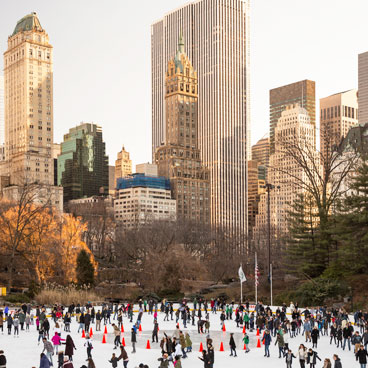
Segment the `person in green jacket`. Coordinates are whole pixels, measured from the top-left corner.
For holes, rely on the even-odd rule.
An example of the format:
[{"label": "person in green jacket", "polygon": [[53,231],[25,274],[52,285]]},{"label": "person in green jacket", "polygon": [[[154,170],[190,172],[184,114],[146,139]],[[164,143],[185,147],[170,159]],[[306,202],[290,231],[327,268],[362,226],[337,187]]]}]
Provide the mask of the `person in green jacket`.
[{"label": "person in green jacket", "polygon": [[248,353],[250,351],[249,346],[249,336],[247,334],[246,332],[243,338],[243,341],[246,346],[246,348],[245,353]]},{"label": "person in green jacket", "polygon": [[187,350],[187,352],[192,352],[192,342],[190,336],[188,332],[185,333],[185,338]]},{"label": "person in green jacket", "polygon": [[245,312],[243,318],[244,324],[246,329],[249,329],[249,316],[247,312]]}]

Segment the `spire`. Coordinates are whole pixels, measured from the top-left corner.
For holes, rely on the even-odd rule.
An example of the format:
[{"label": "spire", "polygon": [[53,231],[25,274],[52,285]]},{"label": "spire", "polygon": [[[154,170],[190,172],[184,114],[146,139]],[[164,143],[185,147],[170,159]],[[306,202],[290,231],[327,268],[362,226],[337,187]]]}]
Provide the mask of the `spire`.
[{"label": "spire", "polygon": [[180,53],[184,53],[184,42],[183,38],[182,33],[180,33],[178,46],[178,50]]}]

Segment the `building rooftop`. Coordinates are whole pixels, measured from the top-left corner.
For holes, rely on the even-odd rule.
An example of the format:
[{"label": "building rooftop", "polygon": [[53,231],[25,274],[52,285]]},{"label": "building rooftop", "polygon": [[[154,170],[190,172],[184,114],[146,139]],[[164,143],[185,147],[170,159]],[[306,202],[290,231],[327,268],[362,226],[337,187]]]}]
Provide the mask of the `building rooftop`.
[{"label": "building rooftop", "polygon": [[170,184],[170,180],[164,177],[154,176],[146,176],[145,174],[137,173],[128,177],[122,178],[117,178],[117,190],[131,188],[141,187],[159,189],[171,190]]},{"label": "building rooftop", "polygon": [[36,13],[32,11],[32,13],[27,15],[18,21],[16,26],[13,32],[12,36],[20,32],[28,31],[32,30],[43,31],[43,29],[38,18]]}]

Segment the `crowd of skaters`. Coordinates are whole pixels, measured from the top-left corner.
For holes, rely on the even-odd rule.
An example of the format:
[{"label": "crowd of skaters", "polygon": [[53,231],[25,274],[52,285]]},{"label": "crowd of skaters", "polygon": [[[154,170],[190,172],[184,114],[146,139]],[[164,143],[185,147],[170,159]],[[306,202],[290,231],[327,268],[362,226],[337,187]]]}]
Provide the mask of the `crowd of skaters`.
[{"label": "crowd of skaters", "polygon": [[[159,304],[153,300],[145,301],[140,300],[138,304],[138,313],[134,313],[132,303],[111,303],[103,304],[101,309],[89,303],[84,306],[72,304],[68,306],[54,305],[48,318],[45,307],[39,306],[32,308],[30,304],[23,304],[21,308],[11,311],[7,305],[0,312],[0,330],[3,335],[5,326],[9,336],[19,337],[19,331],[29,332],[31,326],[35,325],[38,332],[38,345],[42,344],[43,348],[40,357],[40,368],[47,368],[53,366],[68,368],[73,368],[73,357],[76,347],[70,333],[72,318],[78,323],[78,334],[81,330],[85,336],[86,362],[81,368],[94,368],[95,364],[92,356],[93,340],[89,333],[91,325],[95,326],[95,331],[99,331],[107,325],[112,326],[115,338],[114,349],[119,349],[119,353],[114,352],[108,360],[112,367],[118,367],[119,361],[127,368],[129,361],[128,353],[121,341],[121,328],[124,317],[134,324],[131,330],[131,354],[136,353],[137,334],[144,312],[153,315],[152,344],[159,344],[162,353],[158,360],[159,368],[167,368],[172,365],[176,368],[182,368],[182,362],[192,351],[192,342],[189,332],[184,332],[188,324],[197,325],[197,332],[207,334],[206,345],[199,357],[203,362],[205,368],[214,368],[215,353],[210,335],[210,313],[219,315],[221,326],[227,321],[232,321],[238,328],[243,329],[243,338],[245,353],[250,353],[248,332],[256,331],[260,338],[257,344],[264,343],[264,357],[270,357],[270,346],[277,346],[278,357],[285,359],[286,367],[292,368],[294,359],[298,359],[301,368],[315,368],[322,360],[317,351],[319,339],[324,337],[329,338],[329,343],[335,346],[336,352],[331,358],[324,358],[323,368],[342,368],[342,363],[338,355],[338,349],[351,350],[362,368],[366,368],[367,361],[368,329],[368,312],[356,311],[354,315],[354,324],[350,323],[348,313],[342,308],[338,309],[322,307],[314,308],[298,308],[297,304],[291,303],[288,309],[286,304],[274,311],[259,302],[255,307],[255,311],[250,311],[248,301],[239,305],[227,303],[221,298],[209,301],[193,299],[191,309],[187,300],[183,300],[176,311],[172,302],[163,299]],[[164,321],[174,321],[177,326],[170,337],[164,332],[161,340],[158,339],[159,326],[157,318],[159,313],[165,314]],[[313,344],[308,348],[302,343],[294,353],[289,347],[289,340],[299,335],[305,336],[305,344]],[[229,339],[230,356],[237,357],[235,340],[232,332]],[[0,349],[0,368],[6,368],[6,358],[4,352]],[[138,368],[149,368],[143,362]],[[184,331],[179,328],[179,321],[183,326]],[[50,334],[50,321],[53,326]]]}]

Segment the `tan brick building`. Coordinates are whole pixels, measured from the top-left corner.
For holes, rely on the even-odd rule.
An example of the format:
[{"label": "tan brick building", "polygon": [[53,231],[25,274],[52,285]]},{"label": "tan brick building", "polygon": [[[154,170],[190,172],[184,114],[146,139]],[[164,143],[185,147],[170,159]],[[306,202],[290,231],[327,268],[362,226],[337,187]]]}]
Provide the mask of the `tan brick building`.
[{"label": "tan brick building", "polygon": [[200,157],[200,152],[198,148],[198,97],[197,74],[184,50],[184,41],[180,38],[176,56],[168,62],[165,85],[166,89],[165,101],[166,107],[166,144],[157,148],[155,155],[155,161],[158,166],[158,174],[170,179],[172,193],[177,202],[177,218],[192,221],[198,221],[206,224],[210,223],[210,206],[209,171],[203,167]]}]

